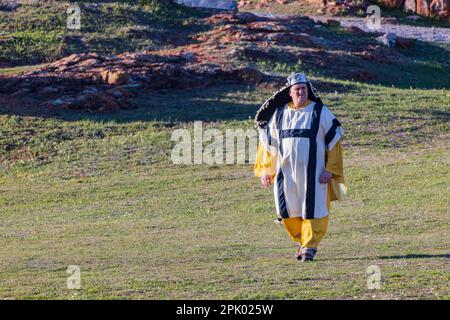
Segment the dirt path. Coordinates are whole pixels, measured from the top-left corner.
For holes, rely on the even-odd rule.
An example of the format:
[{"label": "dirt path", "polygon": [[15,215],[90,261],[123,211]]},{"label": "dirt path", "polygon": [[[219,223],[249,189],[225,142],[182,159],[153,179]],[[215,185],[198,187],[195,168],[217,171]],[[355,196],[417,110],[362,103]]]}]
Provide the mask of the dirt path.
[{"label": "dirt path", "polygon": [[[395,33],[398,37],[413,38],[423,41],[450,44],[450,28],[423,27],[400,24],[396,24],[382,23],[379,32],[385,32]],[[326,21],[327,19],[331,19],[339,21],[343,27],[355,26],[369,33],[370,31],[366,24],[366,20],[362,18],[335,17],[317,16],[308,16],[316,21]],[[273,15],[269,13],[254,13],[258,15],[270,17],[282,17],[282,15]]]},{"label": "dirt path", "polygon": [[[446,28],[426,27],[397,24],[382,23],[380,29],[375,31],[387,33],[385,32],[395,33],[398,37],[412,38],[417,39],[422,41],[442,43],[450,43],[450,28]],[[337,17],[332,20],[338,20],[342,26],[346,27],[351,26],[355,26],[367,32],[371,32],[370,31],[366,24],[366,20],[362,18],[353,18]],[[324,17],[310,17],[316,21],[329,19],[330,18]]]}]

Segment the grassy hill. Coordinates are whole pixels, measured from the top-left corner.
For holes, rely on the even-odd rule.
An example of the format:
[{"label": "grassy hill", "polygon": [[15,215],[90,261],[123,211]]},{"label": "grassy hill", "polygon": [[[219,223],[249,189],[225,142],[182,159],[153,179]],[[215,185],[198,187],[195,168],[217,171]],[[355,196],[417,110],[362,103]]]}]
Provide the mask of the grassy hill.
[{"label": "grassy hill", "polygon": [[[273,223],[275,217],[272,191],[263,189],[253,176],[252,165],[175,165],[170,160],[172,130],[179,128],[193,129],[193,121],[202,120],[204,127],[224,131],[229,128],[253,129],[253,117],[260,104],[273,93],[273,87],[219,83],[202,89],[146,91],[133,100],[139,108],[111,113],[96,113],[42,109],[30,95],[0,95],[0,298],[53,299],[172,299],[176,298],[199,299],[267,299],[450,299],[450,289],[448,200],[450,193],[448,182],[450,93],[445,58],[448,48],[419,43],[414,48],[398,51],[411,68],[400,63],[380,64],[369,62],[368,68],[383,75],[384,81],[351,81],[315,65],[296,64],[289,60],[246,61],[264,71],[275,71],[284,77],[294,69],[306,70],[329,107],[342,123],[346,179],[350,189],[346,201],[332,204],[329,230],[319,249],[316,262],[301,265],[294,257],[295,248],[283,229]],[[181,8],[172,15],[175,30],[188,33],[205,31],[196,19],[208,13]],[[81,270],[81,291],[66,288],[68,265],[78,265]],[[381,290],[368,290],[366,268],[378,265],[381,271]],[[5,61],[9,64],[29,64],[38,51],[34,45],[25,45],[21,59]],[[326,27],[322,34],[325,39],[355,38],[336,28]],[[163,37],[151,44],[157,47],[174,46],[164,39],[170,30],[161,17]],[[103,32],[106,40],[96,48],[115,48],[114,29],[110,32]],[[134,49],[150,40],[144,38],[119,44]],[[15,73],[28,67],[0,69],[4,73]],[[125,19],[116,26],[136,25],[137,21]],[[138,5],[112,3],[104,5],[123,7]],[[44,7],[24,7],[20,10],[39,10]],[[157,29],[157,23],[149,22],[151,28]],[[153,10],[149,4],[147,14]]]},{"label": "grassy hill", "polygon": [[0,65],[17,65],[32,64],[53,61],[73,53],[78,53],[90,51],[107,54],[115,54],[126,51],[134,51],[148,49],[170,48],[192,32],[206,28],[198,23],[198,19],[205,16],[202,12],[192,8],[150,0],[129,1],[78,1],[81,11],[81,27],[79,31],[66,29],[67,16],[66,10],[70,1],[57,1],[38,3],[24,3],[14,12],[0,12]]}]

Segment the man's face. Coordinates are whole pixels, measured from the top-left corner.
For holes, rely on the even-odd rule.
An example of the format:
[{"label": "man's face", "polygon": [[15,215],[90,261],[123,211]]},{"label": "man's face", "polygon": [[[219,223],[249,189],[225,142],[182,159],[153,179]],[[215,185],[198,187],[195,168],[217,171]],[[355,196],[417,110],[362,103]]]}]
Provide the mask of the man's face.
[{"label": "man's face", "polygon": [[290,89],[290,95],[295,105],[299,105],[304,103],[307,101],[308,93],[307,85],[302,83],[301,84],[297,84],[293,85]]}]

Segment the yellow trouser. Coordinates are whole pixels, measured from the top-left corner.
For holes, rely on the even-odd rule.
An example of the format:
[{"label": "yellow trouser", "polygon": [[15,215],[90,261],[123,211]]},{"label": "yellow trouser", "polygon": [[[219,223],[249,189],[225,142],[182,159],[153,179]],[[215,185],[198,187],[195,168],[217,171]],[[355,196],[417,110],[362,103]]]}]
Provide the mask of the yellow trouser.
[{"label": "yellow trouser", "polygon": [[302,247],[309,248],[317,248],[319,243],[327,230],[328,222],[328,216],[324,217],[315,219],[304,219],[299,217],[289,218],[283,219],[283,223],[289,235],[294,242],[298,242]]}]

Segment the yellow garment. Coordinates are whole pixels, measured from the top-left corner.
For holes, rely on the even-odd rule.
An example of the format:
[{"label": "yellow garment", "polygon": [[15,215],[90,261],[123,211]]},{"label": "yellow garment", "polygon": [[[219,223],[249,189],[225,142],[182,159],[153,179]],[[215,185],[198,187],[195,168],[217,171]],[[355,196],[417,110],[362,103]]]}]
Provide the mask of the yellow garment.
[{"label": "yellow garment", "polygon": [[[292,101],[288,103],[288,107],[294,110],[297,110],[299,108],[296,108],[295,109],[294,102]],[[304,103],[303,104],[303,105],[299,107],[300,108],[306,107],[307,106],[313,102],[309,100],[308,100]]]},{"label": "yellow garment", "polygon": [[326,165],[325,169],[329,172],[333,174],[333,178],[342,183],[344,183],[343,168],[343,164],[342,149],[341,145],[340,140],[338,140],[332,150],[326,151],[325,154],[325,161]]},{"label": "yellow garment", "polygon": [[[325,153],[325,161],[326,165],[325,169],[331,173],[332,173],[332,180],[328,185],[328,193],[327,206],[330,211],[330,201],[341,200],[347,189],[345,182],[343,170],[343,153],[341,144],[339,139],[332,150],[327,150]],[[260,141],[258,146],[256,158],[254,166],[254,173],[256,177],[261,177],[265,175],[269,175],[273,178],[275,176],[277,167],[277,154],[271,154]]]},{"label": "yellow garment", "polygon": [[258,146],[256,159],[254,166],[254,173],[256,177],[261,177],[265,175],[269,175],[273,177],[276,173],[278,159],[276,154],[271,154],[264,146],[260,141]]},{"label": "yellow garment", "polygon": [[327,150],[325,153],[325,164],[326,162],[325,170],[332,173],[332,179],[328,186],[328,200],[327,205],[330,210],[330,201],[341,200],[346,193],[347,189],[345,182],[343,170],[343,153],[341,144],[339,139],[335,145],[332,150]]},{"label": "yellow garment", "polygon": [[324,217],[315,219],[304,219],[300,217],[289,218],[283,219],[283,223],[286,230],[293,241],[300,243],[301,246],[307,248],[317,248],[320,242],[325,234],[327,230],[328,224],[328,216]]},{"label": "yellow garment", "polygon": [[[327,230],[328,224],[328,215],[322,218],[310,219],[304,219],[300,217],[288,218],[283,219],[283,224],[291,239],[306,248],[317,248]],[[332,150],[326,150],[325,155],[325,169],[332,174],[332,181],[328,184],[327,201],[327,206],[329,213],[331,205],[330,202],[336,200],[341,200],[347,189],[344,178],[343,167],[343,162],[342,147],[339,139]],[[277,153],[271,154],[264,146],[260,141],[258,148],[254,169],[255,177],[261,177],[265,175],[269,175],[273,178],[276,174],[278,157]],[[293,101],[287,105],[293,109]]]}]

